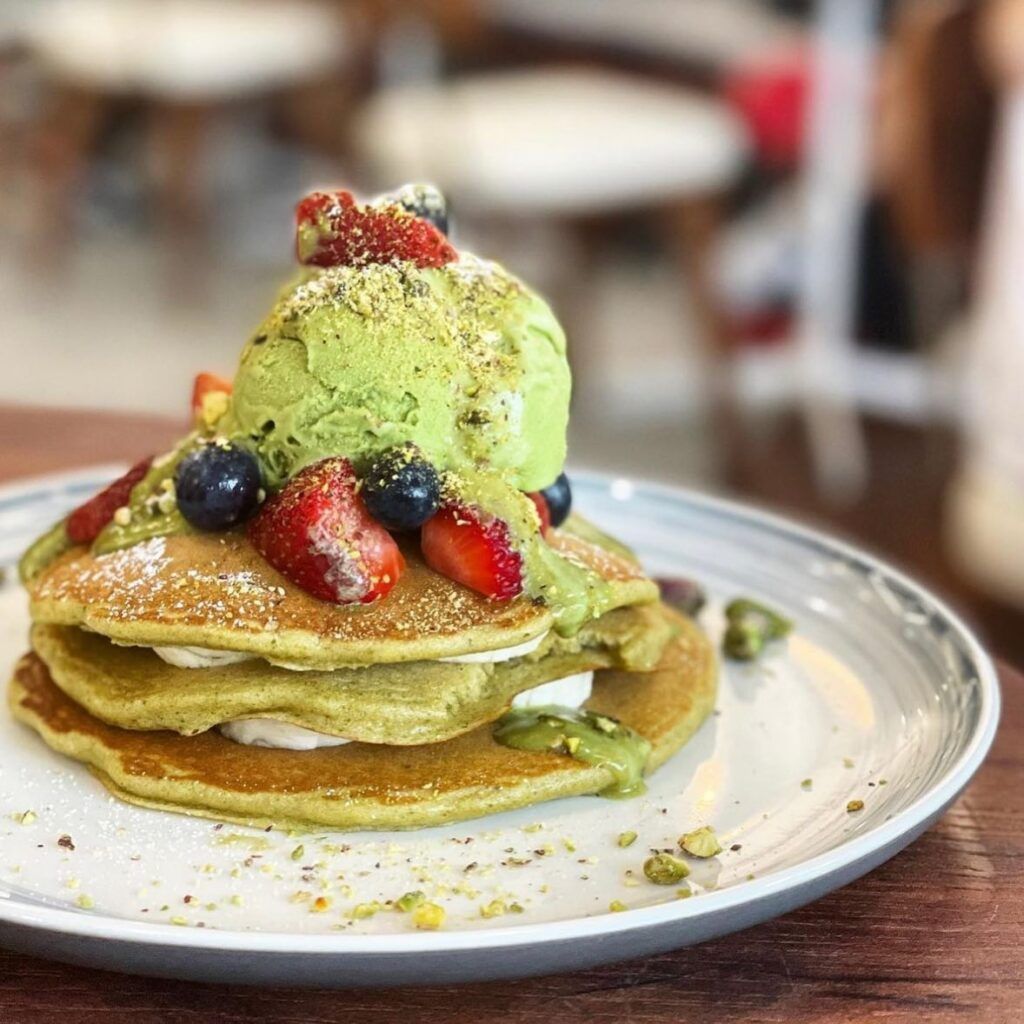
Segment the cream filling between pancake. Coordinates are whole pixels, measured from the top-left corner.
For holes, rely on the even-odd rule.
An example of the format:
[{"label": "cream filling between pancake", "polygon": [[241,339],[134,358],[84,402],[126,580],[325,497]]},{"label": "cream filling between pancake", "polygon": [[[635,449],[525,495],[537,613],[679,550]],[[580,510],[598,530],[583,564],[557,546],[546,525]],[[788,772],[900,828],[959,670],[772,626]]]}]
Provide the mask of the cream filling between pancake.
[{"label": "cream filling between pancake", "polygon": [[[239,744],[281,749],[306,750],[344,745],[352,741],[270,718],[254,718],[224,723],[217,727],[223,736]],[[578,709],[591,696],[594,672],[587,671],[547,682],[517,695],[511,703],[514,708],[553,705]]]},{"label": "cream filling between pancake", "polygon": [[[188,646],[159,646],[152,649],[163,661],[176,667],[187,669],[199,669],[223,666],[254,659],[258,656],[245,653]],[[438,659],[442,662],[455,664],[500,663],[524,656],[538,649],[548,634],[547,631],[520,644],[497,649]],[[301,665],[289,662],[270,661],[272,665],[294,671],[316,670],[315,667]]]}]

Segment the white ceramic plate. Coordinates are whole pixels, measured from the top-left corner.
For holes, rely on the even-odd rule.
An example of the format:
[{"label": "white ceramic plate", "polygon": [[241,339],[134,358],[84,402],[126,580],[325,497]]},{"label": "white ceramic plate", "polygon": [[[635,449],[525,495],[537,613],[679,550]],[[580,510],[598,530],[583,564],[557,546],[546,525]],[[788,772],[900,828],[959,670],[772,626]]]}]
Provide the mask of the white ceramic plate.
[{"label": "white ceramic plate", "polygon": [[[568,970],[696,943],[784,913],[854,879],[906,846],[942,813],[978,768],[993,738],[1000,703],[993,666],[961,622],[943,604],[896,571],[842,543],[755,510],[670,488],[581,474],[576,477],[577,505],[596,522],[635,546],[654,574],[691,576],[705,583],[715,601],[702,618],[713,638],[719,636],[721,602],[739,594],[764,599],[797,621],[794,636],[754,666],[725,666],[717,713],[682,751],[653,777],[647,796],[624,802],[579,797],[470,823],[409,834],[270,834],[132,807],[114,800],[85,770],[50,751],[31,731],[0,715],[0,940],[9,947],[100,967],[195,979],[319,985],[397,984],[491,979]],[[31,537],[98,487],[109,468],[34,481],[0,492],[0,564],[12,562]],[[649,849],[670,847],[681,832],[713,824],[727,849],[718,858],[693,864],[689,899],[646,881],[641,868]],[[390,910],[354,919],[355,905],[382,902],[419,889],[447,911],[444,929],[414,931],[409,915]],[[11,665],[24,648],[27,620],[21,591],[11,581],[0,593],[0,661]],[[480,908],[502,901],[508,912],[485,918]],[[637,842],[623,849],[616,840],[623,831],[638,832]],[[863,811],[848,813],[849,800],[864,800]],[[612,900],[629,909],[610,913]]]}]

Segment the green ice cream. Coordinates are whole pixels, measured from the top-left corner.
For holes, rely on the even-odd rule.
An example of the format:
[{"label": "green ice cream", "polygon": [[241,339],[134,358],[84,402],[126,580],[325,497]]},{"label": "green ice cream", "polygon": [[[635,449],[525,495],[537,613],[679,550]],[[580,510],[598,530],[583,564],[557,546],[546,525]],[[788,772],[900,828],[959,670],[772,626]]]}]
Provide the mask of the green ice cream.
[{"label": "green ice cream", "polygon": [[[420,269],[409,263],[307,269],[285,292],[245,346],[227,407],[200,417],[197,427],[173,452],[159,459],[132,492],[127,513],[105,527],[93,547],[100,554],[152,537],[190,529],[174,504],[174,473],[180,459],[198,444],[224,437],[257,453],[268,490],[276,490],[301,468],[326,457],[346,456],[360,472],[383,451],[411,441],[444,475],[457,498],[504,519],[523,558],[527,594],[552,606],[558,631],[568,635],[607,609],[609,588],[599,575],[556,553],[539,534],[536,510],[525,493],[551,485],[563,468],[571,384],[564,333],[545,301],[501,267],[465,254],[457,261],[437,269]],[[23,567],[28,574],[62,547],[56,533]]]},{"label": "green ice cream", "polygon": [[360,469],[376,454],[404,442],[414,442],[440,470],[485,469],[498,472],[509,485],[521,490],[540,490],[558,477],[565,458],[570,385],[564,333],[546,302],[498,265],[466,257],[439,270],[389,265],[335,268],[307,273],[300,283],[286,291],[245,348],[235,380],[232,402],[217,432],[249,440],[260,456],[272,488],[303,466],[328,456],[344,454]]}]

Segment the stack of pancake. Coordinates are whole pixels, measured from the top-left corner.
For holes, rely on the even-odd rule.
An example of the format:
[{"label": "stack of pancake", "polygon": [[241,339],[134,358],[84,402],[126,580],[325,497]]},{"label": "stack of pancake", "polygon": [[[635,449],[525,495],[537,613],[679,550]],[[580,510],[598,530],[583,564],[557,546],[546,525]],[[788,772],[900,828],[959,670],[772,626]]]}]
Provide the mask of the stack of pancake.
[{"label": "stack of pancake", "polygon": [[[522,693],[597,669],[588,708],[623,722],[651,743],[646,769],[654,769],[684,743],[710,711],[715,691],[714,654],[694,624],[657,601],[658,589],[627,556],[576,535],[599,536],[574,517],[550,539],[562,553],[597,571],[612,586],[614,607],[568,640],[554,635],[550,611],[526,598],[494,603],[432,571],[408,548],[408,569],[389,597],[370,606],[331,606],[307,595],[271,568],[239,533],[160,537],[97,558],[84,548],[71,549],[30,581],[33,651],[18,664],[10,692],[13,713],[62,753],[85,763],[114,794],[133,803],[246,823],[401,830],[454,821],[563,796],[602,792],[614,782],[612,769],[567,757],[564,750],[524,751],[500,745],[491,727]],[[310,749],[275,749],[235,742],[217,729],[218,725],[267,718],[351,743]],[[161,659],[153,649],[236,653],[205,668],[180,668]],[[485,651],[529,652],[503,661],[474,660]]]},{"label": "stack of pancake", "polygon": [[304,268],[249,339],[233,381],[200,373],[193,391],[193,429],[172,451],[140,463],[35,542],[20,567],[31,598],[32,650],[18,665],[10,692],[12,710],[53,748],[85,764],[117,796],[139,804],[242,822],[398,830],[454,821],[573,794],[641,792],[643,777],[683,744],[710,711],[715,691],[714,657],[692,621],[668,609],[629,551],[571,512],[571,488],[564,470],[571,381],[564,332],[542,297],[499,265],[456,250],[448,239],[443,196],[418,185],[367,204],[344,192],[312,194],[297,209],[297,255]]}]

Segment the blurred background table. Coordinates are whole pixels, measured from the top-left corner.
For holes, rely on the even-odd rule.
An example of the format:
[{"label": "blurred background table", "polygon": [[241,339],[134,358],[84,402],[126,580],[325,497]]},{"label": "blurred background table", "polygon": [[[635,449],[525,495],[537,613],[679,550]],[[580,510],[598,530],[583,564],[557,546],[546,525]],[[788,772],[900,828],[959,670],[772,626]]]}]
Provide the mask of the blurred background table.
[{"label": "blurred background table", "polygon": [[[770,1024],[843,1024],[881,1020],[894,1024],[969,1021],[973,1024],[1014,1024],[1024,1018],[1024,980],[1020,968],[1024,936],[1024,681],[1024,676],[1003,664],[1004,713],[995,746],[975,781],[942,821],[899,856],[861,880],[801,910],[748,931],[691,949],[575,974],[510,983],[422,989],[331,992],[231,988],[117,976],[0,952],[0,1019],[5,1024],[207,1024],[259,1021],[413,1021],[424,1024],[472,1020],[571,1024],[576,1021],[646,1024],[677,1024],[682,1020]],[[163,447],[182,427],[174,419],[0,407],[0,480],[134,456]],[[786,480],[800,479],[799,448],[790,450]],[[911,548],[904,550],[912,570],[921,564]]]}]

